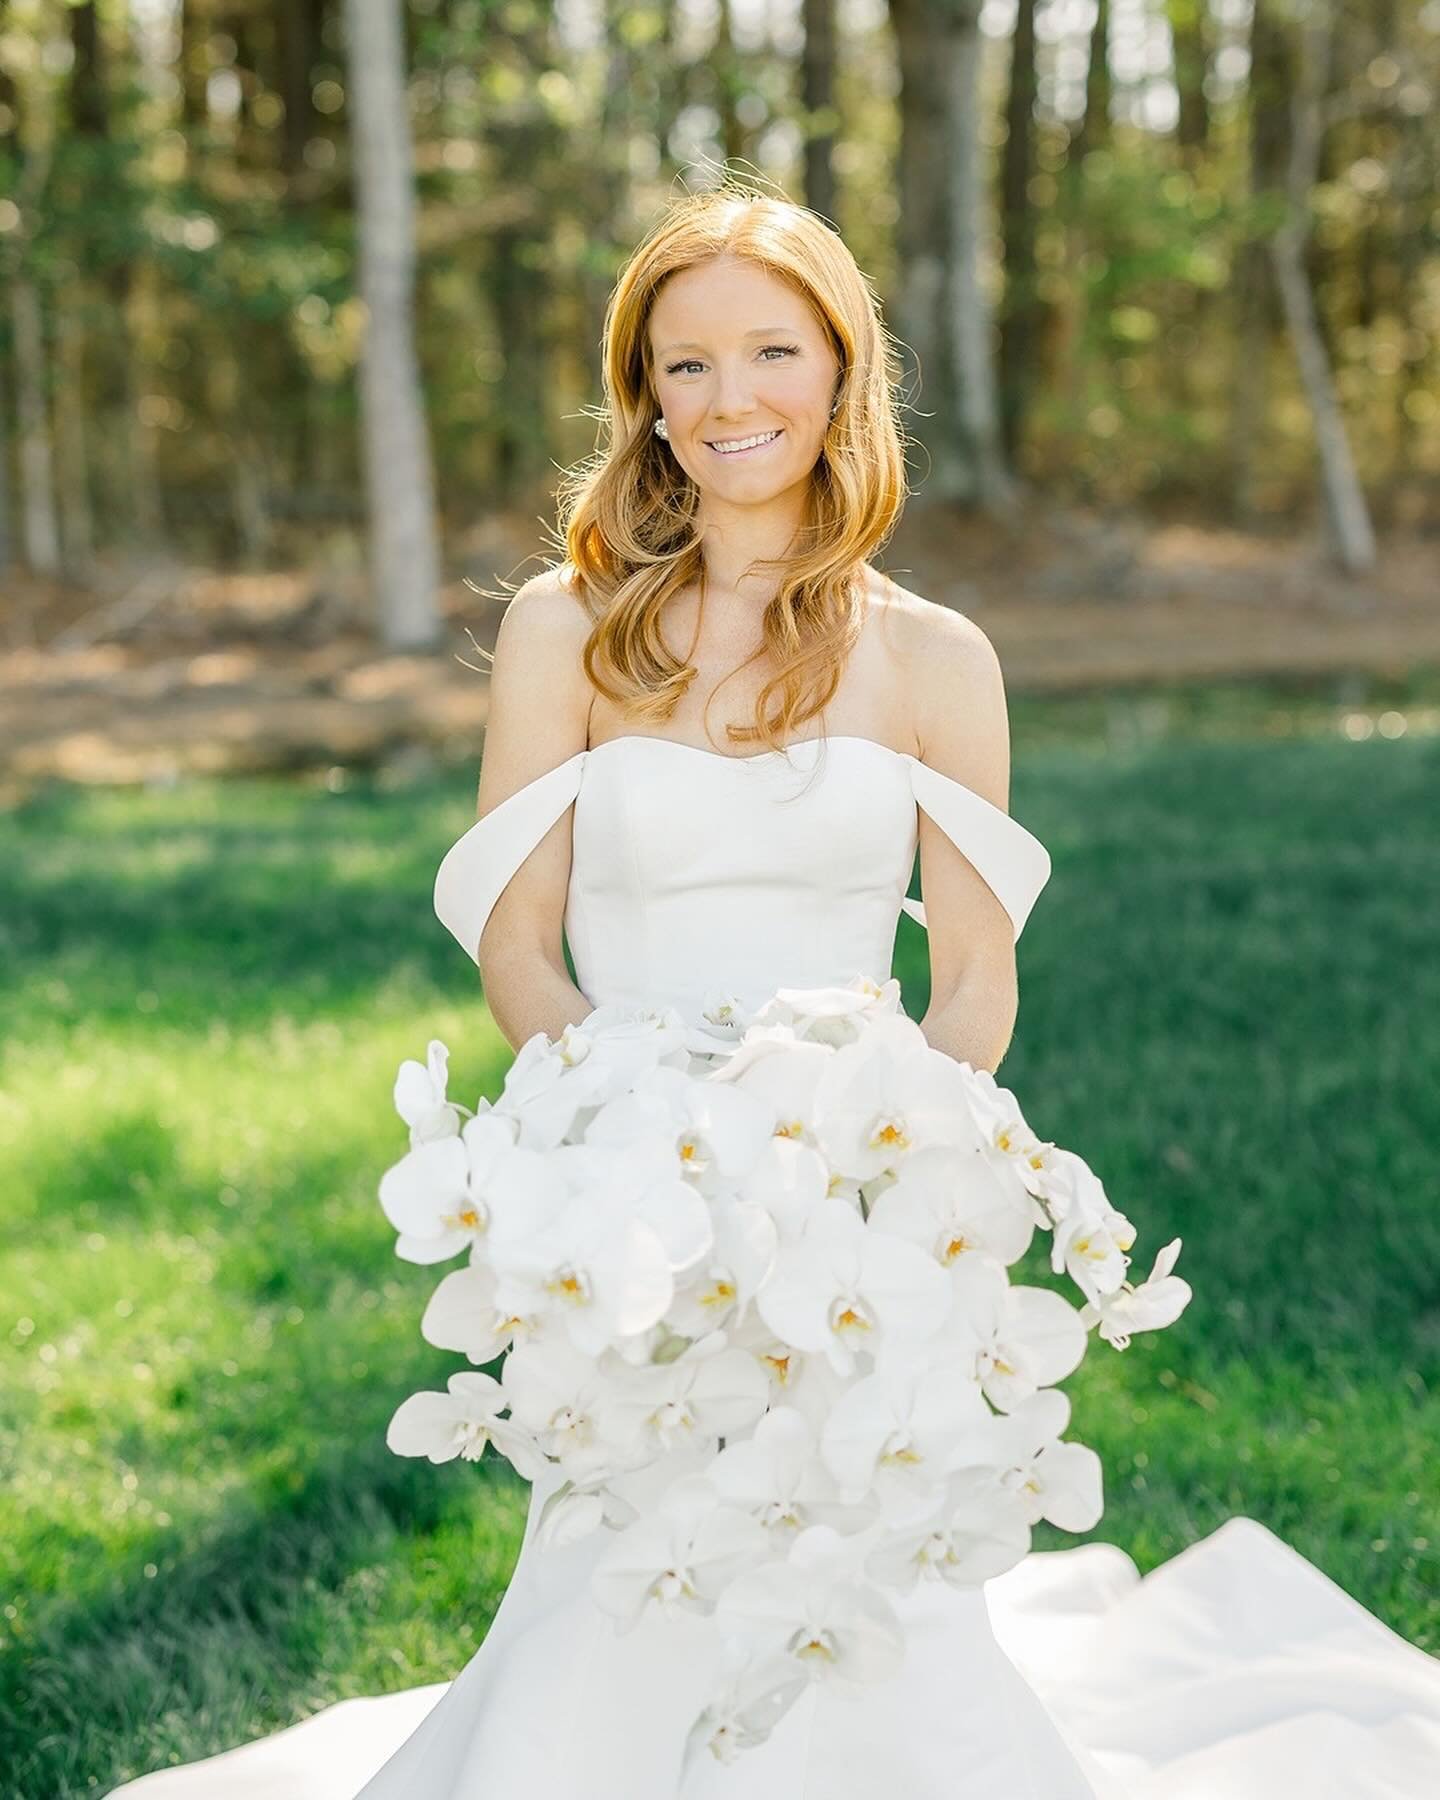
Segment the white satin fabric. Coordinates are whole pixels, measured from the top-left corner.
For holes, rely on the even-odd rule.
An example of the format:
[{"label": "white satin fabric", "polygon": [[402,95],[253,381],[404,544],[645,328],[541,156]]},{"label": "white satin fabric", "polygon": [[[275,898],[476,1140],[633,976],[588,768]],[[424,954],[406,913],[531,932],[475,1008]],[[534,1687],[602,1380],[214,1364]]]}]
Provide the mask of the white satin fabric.
[{"label": "white satin fabric", "polygon": [[[539,1510],[559,1474],[550,1470],[532,1492],[525,1538],[513,1577],[482,1647],[451,1683],[339,1703],[272,1737],[115,1790],[125,1800],[821,1800],[1372,1800],[1416,1800],[1440,1793],[1440,1665],[1394,1635],[1262,1526],[1239,1517],[1144,1579],[1112,1544],[1037,1553],[980,1592],[923,1586],[900,1603],[910,1647],[899,1675],[856,1696],[812,1689],[766,1743],[727,1768],[708,1759],[682,1784],[678,1770],[685,1733],[710,1691],[714,1651],[703,1622],[648,1618],[623,1637],[589,1600],[587,1578],[604,1534],[556,1551],[532,1546]],[[922,808],[962,850],[1008,911],[1017,938],[1051,870],[1045,847],[1006,813],[923,762],[861,737],[831,737],[739,759],[650,736],[627,736],[576,754],[492,809],[447,853],[435,883],[435,911],[472,959],[489,912],[523,860],[572,806],[572,865],[564,923],[580,987],[595,1004],[674,1005],[696,1024],[718,996],[753,1005],[778,988],[888,978],[901,906],[924,922],[923,905],[906,899]],[[629,1478],[632,1487],[676,1473],[676,1464]]]}]

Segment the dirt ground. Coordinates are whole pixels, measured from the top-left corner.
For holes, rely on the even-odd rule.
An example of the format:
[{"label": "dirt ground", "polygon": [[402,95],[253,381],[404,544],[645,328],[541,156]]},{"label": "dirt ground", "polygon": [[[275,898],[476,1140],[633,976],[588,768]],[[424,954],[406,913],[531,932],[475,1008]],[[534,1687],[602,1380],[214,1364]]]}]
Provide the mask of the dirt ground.
[{"label": "dirt ground", "polygon": [[[495,519],[458,547],[457,571],[444,592],[448,642],[434,655],[387,655],[367,626],[368,599],[355,552],[315,556],[307,571],[222,574],[176,564],[106,568],[88,590],[11,582],[0,619],[0,801],[13,801],[46,780],[116,783],[175,780],[184,774],[424,765],[476,758],[486,715],[486,666],[474,647],[492,645],[502,607],[472,591],[520,581],[549,561],[536,520]],[[966,611],[994,640],[1012,695],[1230,677],[1355,673],[1401,677],[1423,665],[1440,666],[1440,547],[1421,538],[1386,544],[1371,575],[1351,579],[1334,567],[1318,543],[1189,525],[1148,525],[1044,508],[1004,526],[932,514],[910,516],[877,562],[906,587]]]}]

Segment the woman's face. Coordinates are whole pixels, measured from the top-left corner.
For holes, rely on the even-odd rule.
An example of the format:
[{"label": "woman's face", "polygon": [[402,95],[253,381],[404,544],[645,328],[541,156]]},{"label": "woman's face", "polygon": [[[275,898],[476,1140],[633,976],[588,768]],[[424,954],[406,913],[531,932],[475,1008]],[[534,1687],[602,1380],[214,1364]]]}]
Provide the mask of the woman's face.
[{"label": "woman's face", "polygon": [[[670,450],[703,493],[738,504],[763,502],[809,479],[821,452],[840,371],[837,358],[809,303],[784,282],[745,258],[719,257],[669,277],[658,294],[648,323],[656,396],[668,427]],[[757,437],[767,440],[751,448],[724,449]]]}]

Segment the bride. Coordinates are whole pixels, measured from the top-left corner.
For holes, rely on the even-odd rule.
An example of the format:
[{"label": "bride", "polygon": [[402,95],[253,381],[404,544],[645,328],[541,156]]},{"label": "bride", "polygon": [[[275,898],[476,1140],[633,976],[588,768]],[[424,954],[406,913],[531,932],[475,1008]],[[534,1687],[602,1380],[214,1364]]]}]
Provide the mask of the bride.
[{"label": "bride", "polygon": [[[448,852],[434,887],[437,914],[482,972],[487,1003],[512,1047],[552,1046],[610,1009],[674,1009],[702,1040],[786,990],[887,983],[900,910],[928,929],[931,1000],[918,1025],[928,1045],[979,1072],[999,1068],[1017,1016],[1016,942],[1051,870],[1045,848],[1008,813],[1009,741],[1003,681],[992,646],[975,624],[882,578],[869,561],[890,535],[905,495],[894,354],[866,281],[840,239],[802,207],[725,188],[678,203],[622,272],[608,312],[604,353],[611,445],[567,496],[567,561],[514,595],[497,640],[476,824]],[[609,1533],[537,1543],[556,1473],[536,1467],[525,1537],[511,1583],[481,1649],[451,1683],[340,1703],[273,1737],[117,1789],[128,1800],[491,1800],[792,1800],[902,1794],[909,1800],[1397,1800],[1440,1792],[1440,1672],[1254,1520],[1236,1519],[1144,1580],[1113,1545],[1032,1554],[989,1583],[922,1582],[897,1603],[906,1643],[903,1671],[858,1693],[817,1681],[738,1762],[681,1756],[716,1676],[704,1618],[644,1616],[622,1635],[594,1602],[589,1579]],[[631,1477],[630,1500],[654,1499],[653,1469]],[[918,847],[924,904],[905,897]]]}]

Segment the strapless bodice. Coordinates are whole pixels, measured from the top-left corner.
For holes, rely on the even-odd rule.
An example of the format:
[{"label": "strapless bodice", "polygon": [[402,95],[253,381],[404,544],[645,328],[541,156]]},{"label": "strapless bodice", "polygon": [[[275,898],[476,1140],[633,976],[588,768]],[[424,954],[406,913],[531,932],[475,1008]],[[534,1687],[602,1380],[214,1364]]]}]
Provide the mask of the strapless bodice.
[{"label": "strapless bodice", "polygon": [[445,854],[433,893],[436,913],[473,960],[490,910],[532,849],[573,802],[572,863],[563,922],[578,985],[594,1005],[673,1006],[697,1023],[721,999],[752,1009],[781,986],[812,987],[890,975],[897,919],[903,909],[925,924],[924,903],[905,897],[918,846],[918,807],[927,813],[964,853],[1005,907],[1017,938],[1051,870],[1045,847],[1009,814],[919,759],[862,736],[817,737],[742,758],[638,733],[580,751],[494,806]]}]

